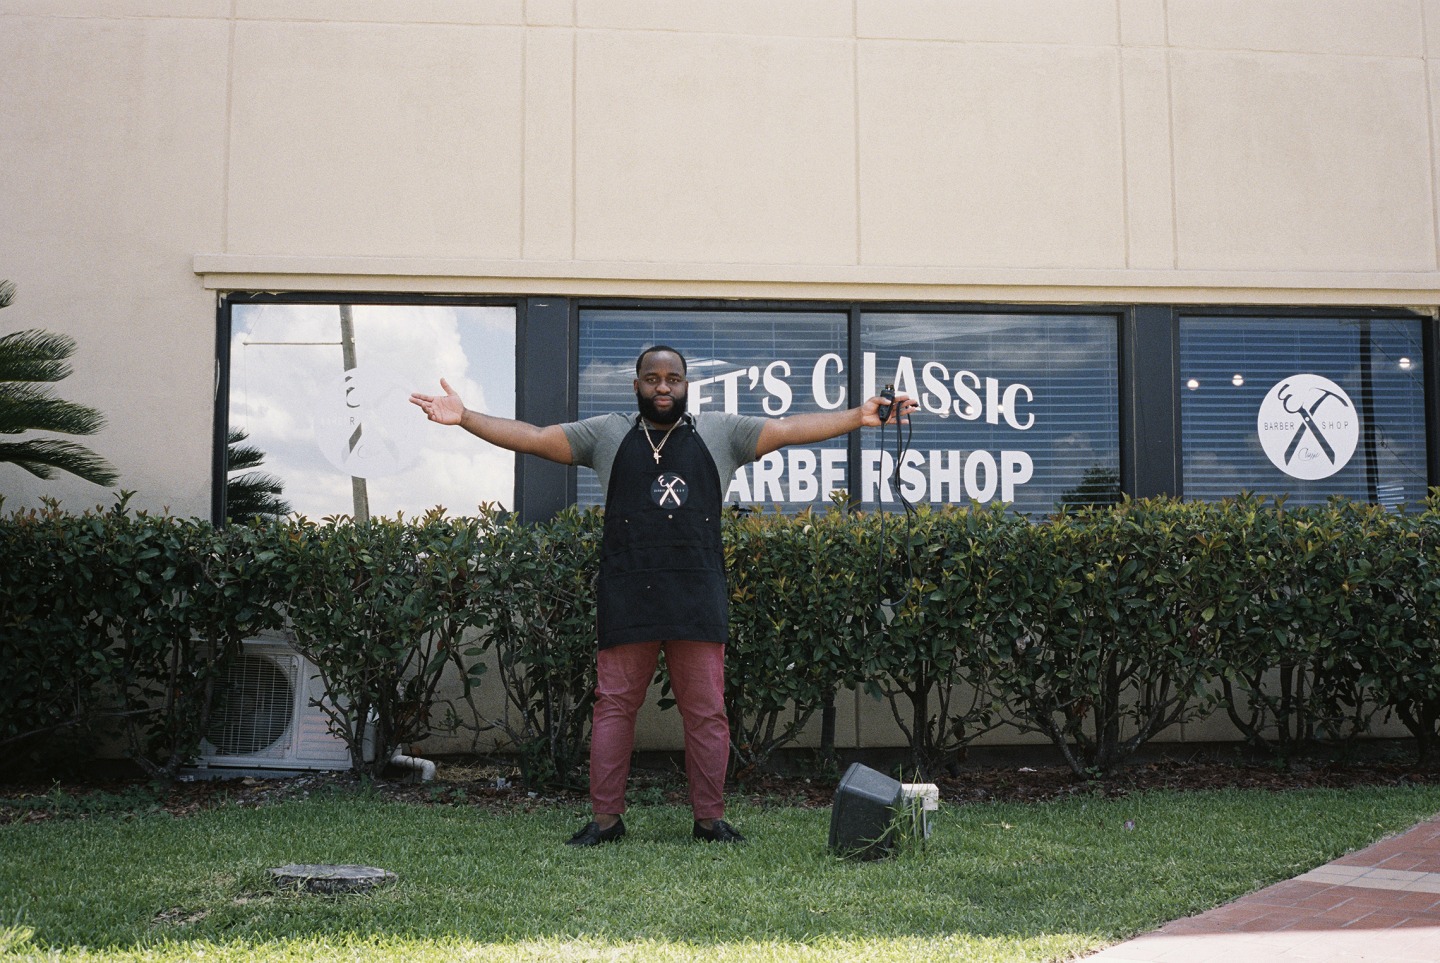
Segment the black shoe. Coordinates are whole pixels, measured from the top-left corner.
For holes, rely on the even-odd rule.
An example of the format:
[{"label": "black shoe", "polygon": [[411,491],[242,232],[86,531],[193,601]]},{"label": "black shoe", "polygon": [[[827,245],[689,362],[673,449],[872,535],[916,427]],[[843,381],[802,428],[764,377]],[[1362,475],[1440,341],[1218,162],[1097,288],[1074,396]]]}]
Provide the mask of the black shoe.
[{"label": "black shoe", "polygon": [[566,845],[575,846],[594,846],[618,840],[625,835],[626,829],[622,820],[618,820],[614,825],[607,829],[602,830],[597,821],[592,821],[566,841]]},{"label": "black shoe", "polygon": [[707,842],[738,843],[745,843],[745,838],[732,826],[721,819],[716,819],[710,829],[704,828],[699,822],[695,822],[693,828],[693,835],[695,839]]}]

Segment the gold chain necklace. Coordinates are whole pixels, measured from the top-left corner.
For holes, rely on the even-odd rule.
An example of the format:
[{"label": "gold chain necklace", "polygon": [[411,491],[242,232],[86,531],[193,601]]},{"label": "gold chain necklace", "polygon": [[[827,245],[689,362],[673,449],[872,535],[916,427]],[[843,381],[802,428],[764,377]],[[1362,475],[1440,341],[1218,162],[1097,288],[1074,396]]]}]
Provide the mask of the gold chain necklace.
[{"label": "gold chain necklace", "polygon": [[655,463],[658,465],[661,460],[661,451],[672,432],[681,419],[677,418],[666,430],[659,444],[655,444],[651,437],[648,424],[642,416],[641,422],[641,426],[648,444],[651,447]]}]

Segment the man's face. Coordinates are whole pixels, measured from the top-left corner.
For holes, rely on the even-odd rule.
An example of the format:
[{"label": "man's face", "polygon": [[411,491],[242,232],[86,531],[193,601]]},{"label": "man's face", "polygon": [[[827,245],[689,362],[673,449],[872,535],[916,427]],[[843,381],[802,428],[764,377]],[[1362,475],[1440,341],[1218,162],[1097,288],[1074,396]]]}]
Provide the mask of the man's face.
[{"label": "man's face", "polygon": [[638,377],[633,381],[640,414],[651,423],[659,425],[671,425],[685,413],[687,398],[687,381],[682,362],[679,356],[671,352],[658,351],[647,354],[641,362]]}]

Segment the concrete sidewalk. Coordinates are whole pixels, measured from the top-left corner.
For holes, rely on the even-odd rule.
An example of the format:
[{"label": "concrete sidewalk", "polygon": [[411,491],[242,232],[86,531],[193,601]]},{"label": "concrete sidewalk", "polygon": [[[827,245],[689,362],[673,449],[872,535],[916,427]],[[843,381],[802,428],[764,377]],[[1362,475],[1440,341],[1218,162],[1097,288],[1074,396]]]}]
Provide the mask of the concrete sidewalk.
[{"label": "concrete sidewalk", "polygon": [[1438,817],[1291,880],[1279,883],[1197,916],[1171,922],[1160,929],[1085,957],[1087,963],[1268,963],[1272,961],[1387,961],[1391,963],[1440,962],[1440,821]]}]

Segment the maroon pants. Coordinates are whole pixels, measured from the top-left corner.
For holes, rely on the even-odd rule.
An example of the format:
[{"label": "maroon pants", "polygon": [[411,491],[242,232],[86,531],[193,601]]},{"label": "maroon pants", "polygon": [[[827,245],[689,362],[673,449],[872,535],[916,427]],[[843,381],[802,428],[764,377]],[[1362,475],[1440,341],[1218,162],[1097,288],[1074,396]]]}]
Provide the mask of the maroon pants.
[{"label": "maroon pants", "polygon": [[626,810],[625,793],[634,745],[636,717],[656,669],[658,654],[663,648],[676,702],[683,721],[686,771],[693,814],[696,821],[723,816],[722,790],[729,756],[729,729],[723,701],[724,645],[710,642],[671,641],[623,644],[598,651],[598,682],[592,720],[590,777],[592,808],[596,814],[621,814]]}]

